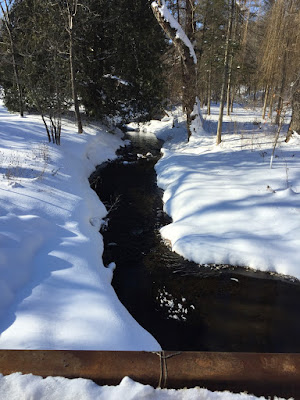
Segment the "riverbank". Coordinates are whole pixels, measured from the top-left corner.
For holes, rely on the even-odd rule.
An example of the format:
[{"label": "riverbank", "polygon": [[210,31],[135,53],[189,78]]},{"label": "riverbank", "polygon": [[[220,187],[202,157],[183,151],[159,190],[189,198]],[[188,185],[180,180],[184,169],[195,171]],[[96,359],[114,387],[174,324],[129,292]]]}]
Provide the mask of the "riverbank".
[{"label": "riverbank", "polygon": [[224,117],[224,131],[221,145],[215,146],[215,140],[218,112],[218,107],[213,107],[211,116],[205,116],[204,129],[199,129],[187,144],[182,116],[178,113],[164,118],[162,122],[154,121],[141,127],[142,130],[155,132],[158,137],[168,139],[163,148],[163,158],[157,163],[158,184],[164,191],[164,209],[173,219],[172,223],[162,229],[161,234],[173,250],[187,259],[203,265],[228,264],[300,278],[300,270],[298,265],[300,242],[299,196],[300,190],[300,136],[295,134],[289,142],[285,143],[284,127],[279,139],[271,170],[270,161],[277,128],[267,120],[261,121],[260,110],[237,107],[230,117]]},{"label": "riverbank", "polygon": [[[111,134],[104,128],[96,125],[87,127],[84,135],[76,135],[73,124],[65,122],[63,126],[62,145],[58,147],[47,142],[44,127],[39,117],[29,116],[22,118],[8,113],[1,104],[0,111],[1,174],[0,179],[1,202],[0,211],[0,322],[0,349],[44,349],[157,350],[161,347],[144,329],[139,326],[120,303],[111,286],[112,268],[106,269],[101,260],[103,242],[98,230],[107,213],[95,193],[90,189],[88,178],[98,164],[115,157],[115,151],[122,143],[119,133]],[[146,398],[215,399],[255,399],[245,394],[214,393],[198,388],[180,391],[155,389],[133,382],[126,377],[118,387],[99,387],[91,381],[49,377],[45,380],[31,375],[12,374],[6,377],[0,376],[0,391],[2,399],[43,398],[56,400],[61,398],[106,399],[120,397],[130,399]],[[168,130],[169,120],[165,124]]]},{"label": "riverbank", "polygon": [[130,140],[130,145],[120,151],[120,157],[98,169],[92,178],[96,183],[95,189],[101,201],[111,206],[107,225],[102,230],[104,249],[103,258],[105,265],[116,263],[112,284],[120,300],[135,319],[156,338],[164,350],[177,351],[195,351],[295,353],[300,351],[300,324],[298,318],[300,303],[300,285],[289,278],[247,268],[224,265],[212,266],[202,266],[185,259],[163,244],[159,230],[170,223],[171,219],[163,212],[162,191],[157,187],[154,167],[159,159],[162,143],[150,132],[129,132],[126,137]]},{"label": "riverbank", "polygon": [[110,133],[104,127],[93,125],[86,127],[84,134],[78,136],[74,124],[64,121],[61,146],[49,144],[41,117],[29,115],[23,118],[8,113],[1,103],[0,110],[0,154],[1,164],[0,187],[1,196],[0,221],[0,348],[8,349],[153,350],[159,350],[160,346],[145,330],[138,325],[119,301],[111,285],[112,270],[104,267],[102,260],[103,244],[99,230],[107,211],[90,186],[88,178],[98,164],[115,157],[115,151],[123,144],[120,132]]}]

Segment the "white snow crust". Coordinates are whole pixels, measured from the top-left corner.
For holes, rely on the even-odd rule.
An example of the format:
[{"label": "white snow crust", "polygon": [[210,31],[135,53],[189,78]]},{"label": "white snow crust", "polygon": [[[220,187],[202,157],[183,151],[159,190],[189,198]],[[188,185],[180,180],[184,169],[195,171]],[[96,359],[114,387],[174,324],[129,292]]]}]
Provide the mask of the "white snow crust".
[{"label": "white snow crust", "polygon": [[182,117],[178,115],[166,117],[161,121],[154,121],[142,128],[168,141],[163,146],[163,156],[156,166],[159,186],[164,189],[164,209],[174,221],[161,229],[161,235],[171,244],[172,249],[186,258],[200,264],[227,264],[248,267],[258,270],[269,271],[300,278],[300,173],[300,136],[295,134],[289,142],[285,143],[285,133],[282,132],[276,149],[272,170],[269,165],[277,128],[268,121],[261,121],[260,110],[255,110],[236,107],[231,117],[224,116],[224,132],[221,145],[216,146],[215,142],[218,113],[218,107],[212,107],[212,115],[206,118],[205,131],[198,122],[189,143],[186,143],[186,130]]},{"label": "white snow crust", "polygon": [[24,118],[8,113],[1,103],[0,108],[0,251],[0,349],[7,349],[151,350],[159,350],[160,346],[152,336],[139,326],[119,301],[111,285],[113,268],[105,268],[102,262],[103,242],[98,231],[107,212],[97,195],[90,187],[88,178],[98,164],[115,157],[115,150],[122,145],[121,133],[110,134],[103,127],[92,125],[85,128],[85,134],[77,135],[74,124],[63,122],[61,147],[48,143],[44,126],[39,116],[28,116]]},{"label": "white snow crust", "polygon": [[[134,381],[128,377],[124,377],[119,386],[98,386],[92,381],[84,379],[68,379],[60,377],[48,377],[44,380],[42,377],[30,375],[21,375],[19,372],[11,375],[5,376],[0,375],[0,392],[2,400],[75,400],[142,400],[140,399],[149,400],[215,400],[267,400],[263,397],[258,397],[244,393],[240,394],[233,394],[229,392],[212,392],[205,389],[197,388],[176,390],[172,389],[155,389],[148,385],[143,385]],[[275,397],[274,400],[285,400]]]}]

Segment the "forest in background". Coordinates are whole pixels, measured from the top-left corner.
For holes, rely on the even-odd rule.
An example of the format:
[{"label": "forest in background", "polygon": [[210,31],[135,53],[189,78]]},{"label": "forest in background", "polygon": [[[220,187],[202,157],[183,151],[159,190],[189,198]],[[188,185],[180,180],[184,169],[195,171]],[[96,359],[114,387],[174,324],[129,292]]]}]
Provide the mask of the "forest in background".
[{"label": "forest in background", "polygon": [[[77,120],[78,132],[82,132],[81,114],[83,109],[86,115],[97,118],[112,117],[124,122],[134,119],[147,120],[159,115],[163,108],[177,104],[182,104],[188,116],[197,96],[209,115],[211,101],[220,103],[220,109],[229,115],[235,101],[246,100],[262,107],[262,118],[276,110],[276,123],[280,125],[287,109],[292,108],[292,119],[289,132],[300,132],[300,0],[177,0],[152,2],[145,0],[86,0],[82,2],[75,0],[1,0],[0,54],[0,78],[5,104],[12,111],[18,111],[22,116],[26,110],[39,112],[42,116],[50,140],[60,143],[61,116],[73,106]],[[178,44],[180,40],[162,23],[158,24],[150,4],[163,8],[167,6],[175,20],[180,24],[193,46],[197,59],[195,66],[188,62],[189,56]]]}]

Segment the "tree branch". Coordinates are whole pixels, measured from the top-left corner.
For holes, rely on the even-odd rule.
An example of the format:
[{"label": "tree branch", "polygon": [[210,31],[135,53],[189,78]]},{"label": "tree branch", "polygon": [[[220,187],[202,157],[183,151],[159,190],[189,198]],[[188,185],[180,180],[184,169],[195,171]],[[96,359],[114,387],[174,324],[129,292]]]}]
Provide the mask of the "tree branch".
[{"label": "tree branch", "polygon": [[185,62],[184,47],[184,45],[182,41],[177,37],[176,36],[177,32],[176,29],[172,28],[169,23],[165,20],[161,14],[159,9],[162,5],[160,0],[156,2],[158,3],[157,4],[154,1],[151,5],[152,10],[156,19],[161,27],[169,38],[173,42],[176,49],[183,61]]}]

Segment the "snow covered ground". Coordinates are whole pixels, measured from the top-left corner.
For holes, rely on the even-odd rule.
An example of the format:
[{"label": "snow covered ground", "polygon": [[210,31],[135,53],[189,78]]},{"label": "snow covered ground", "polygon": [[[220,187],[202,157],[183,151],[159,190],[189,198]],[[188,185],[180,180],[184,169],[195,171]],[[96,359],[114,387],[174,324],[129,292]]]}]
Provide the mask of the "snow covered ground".
[{"label": "snow covered ground", "polygon": [[[173,222],[161,230],[161,234],[177,253],[200,264],[227,264],[243,266],[264,271],[270,271],[300,278],[300,137],[296,134],[288,144],[284,142],[285,134],[281,133],[271,170],[269,165],[277,128],[268,121],[261,121],[260,115],[261,111],[237,107],[231,117],[224,116],[224,132],[221,145],[216,146],[215,141],[218,113],[218,107],[212,107],[212,116],[206,117],[205,126],[206,131],[200,129],[192,137],[189,143],[186,143],[184,124],[179,114],[164,118],[162,122],[154,121],[143,126],[141,130],[154,132],[157,136],[167,140],[163,148],[163,156],[157,165],[158,183],[164,190],[164,210],[172,217]],[[175,128],[171,127],[175,117]]]},{"label": "snow covered ground", "polygon": [[8,113],[1,103],[0,108],[0,307],[0,349],[59,349],[144,350],[159,350],[160,346],[151,335],[138,325],[119,301],[111,285],[112,270],[103,266],[102,259],[103,243],[99,231],[102,219],[106,214],[106,209],[89,185],[88,178],[97,164],[115,157],[115,151],[122,143],[120,134],[113,135],[96,126],[87,126],[83,135],[76,134],[75,124],[63,123],[62,146],[48,144],[45,130],[40,117],[30,116],[23,118]]},{"label": "snow covered ground", "polygon": [[[74,125],[64,122],[61,147],[47,143],[44,127],[39,117],[29,116],[22,118],[8,113],[1,103],[0,115],[0,349],[48,349],[159,350],[160,346],[151,335],[139,326],[120,303],[111,285],[112,268],[105,268],[101,260],[103,245],[101,235],[97,232],[107,211],[89,185],[88,178],[97,164],[115,157],[115,151],[122,143],[119,134],[112,135],[99,126],[87,126],[83,135],[76,134]],[[249,122],[248,112],[239,109],[237,123],[228,122],[229,132],[220,147],[214,146],[214,136],[203,132],[191,140],[189,144],[184,144],[185,131],[179,117],[175,122],[176,127],[172,129],[172,117],[143,127],[165,137],[173,138],[164,147],[164,156],[158,165],[159,183],[165,190],[164,198],[166,211],[173,217],[173,223],[162,230],[162,235],[172,243],[173,249],[198,262],[227,262],[299,276],[296,261],[299,249],[299,201],[299,142],[296,137],[288,146],[281,142],[272,171],[267,167],[274,133],[268,125],[260,127]],[[257,397],[213,392],[197,388],[179,391],[154,389],[125,378],[117,387],[100,387],[86,379],[44,378],[30,375],[13,374],[6,377],[0,376],[0,399],[123,399],[232,399],[249,400]],[[214,117],[212,117],[210,130],[214,130]],[[257,132],[250,131],[255,125]]]},{"label": "snow covered ground", "polygon": [[[212,392],[205,389],[198,388],[177,390],[168,389],[155,389],[148,385],[143,385],[125,377],[118,386],[99,386],[90,380],[80,379],[74,379],[72,380],[60,377],[47,377],[45,380],[38,376],[26,375],[22,375],[17,373],[4,377],[0,375],[0,395],[1,399],[18,400],[75,400],[142,400],[220,400],[265,400],[264,397],[256,397],[252,395],[242,394],[233,394],[229,392]],[[281,400],[275,397],[274,400]]]}]

